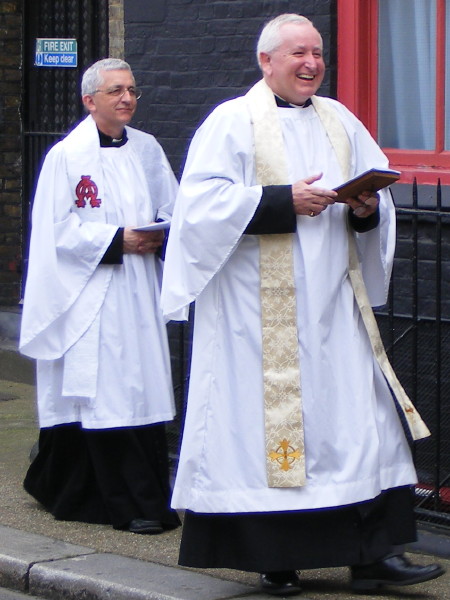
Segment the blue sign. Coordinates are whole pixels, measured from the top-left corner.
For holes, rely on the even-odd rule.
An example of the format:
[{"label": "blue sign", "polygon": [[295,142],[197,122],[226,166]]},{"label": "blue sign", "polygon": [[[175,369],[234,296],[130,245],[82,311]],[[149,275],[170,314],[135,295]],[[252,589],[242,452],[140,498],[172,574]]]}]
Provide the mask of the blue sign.
[{"label": "blue sign", "polygon": [[59,39],[37,38],[36,43],[35,66],[42,67],[77,67],[77,39]]}]

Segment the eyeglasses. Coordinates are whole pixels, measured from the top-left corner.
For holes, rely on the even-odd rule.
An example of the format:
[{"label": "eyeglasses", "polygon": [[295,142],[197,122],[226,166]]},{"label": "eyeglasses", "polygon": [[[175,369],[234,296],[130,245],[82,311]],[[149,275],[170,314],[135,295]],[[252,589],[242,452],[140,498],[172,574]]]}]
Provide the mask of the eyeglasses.
[{"label": "eyeglasses", "polygon": [[103,93],[108,96],[116,98],[121,100],[124,95],[128,92],[131,97],[137,100],[142,96],[142,91],[138,88],[132,86],[126,88],[122,86],[118,86],[103,90],[97,89],[92,93]]}]

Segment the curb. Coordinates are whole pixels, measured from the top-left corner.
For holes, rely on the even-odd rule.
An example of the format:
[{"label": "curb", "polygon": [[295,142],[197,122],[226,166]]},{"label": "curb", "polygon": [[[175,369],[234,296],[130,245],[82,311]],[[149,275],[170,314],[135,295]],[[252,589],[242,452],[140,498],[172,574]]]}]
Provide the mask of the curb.
[{"label": "curb", "polygon": [[90,548],[70,544],[40,535],[27,533],[0,525],[0,586],[51,600],[116,600],[224,600],[244,598],[261,600],[261,595],[254,595],[254,588],[240,583],[227,581],[179,568],[156,564],[108,553],[98,553]]}]

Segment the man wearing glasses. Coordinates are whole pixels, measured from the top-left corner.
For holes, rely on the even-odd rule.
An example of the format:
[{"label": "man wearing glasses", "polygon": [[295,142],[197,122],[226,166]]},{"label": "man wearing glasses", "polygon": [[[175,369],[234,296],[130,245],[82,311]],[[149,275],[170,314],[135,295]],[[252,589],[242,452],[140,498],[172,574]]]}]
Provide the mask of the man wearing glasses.
[{"label": "man wearing glasses", "polygon": [[40,174],[33,208],[29,268],[25,294],[20,347],[23,353],[37,359],[37,390],[40,431],[39,450],[26,475],[24,488],[58,519],[112,524],[116,528],[138,533],[156,534],[179,525],[177,513],[169,508],[168,463],[164,423],[175,416],[166,330],[159,307],[161,261],[158,255],[164,240],[164,229],[135,230],[153,223],[170,220],[177,183],[163,150],[153,136],[128,127],[141,95],[128,64],[118,59],[104,59],[89,67],[82,79],[82,101],[89,114],[68,136],[49,151]]}]

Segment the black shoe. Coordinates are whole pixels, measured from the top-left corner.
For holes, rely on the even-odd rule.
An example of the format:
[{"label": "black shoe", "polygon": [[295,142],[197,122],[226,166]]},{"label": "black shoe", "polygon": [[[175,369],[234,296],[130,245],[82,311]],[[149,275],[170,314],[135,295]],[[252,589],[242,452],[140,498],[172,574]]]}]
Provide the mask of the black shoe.
[{"label": "black shoe", "polygon": [[140,534],[158,534],[163,532],[163,526],[159,521],[155,520],[147,520],[138,518],[140,519],[133,519],[129,524],[127,528],[130,532]]},{"label": "black shoe", "polygon": [[431,580],[443,575],[445,571],[439,564],[432,564],[424,566],[411,563],[404,555],[396,555],[369,565],[352,566],[351,571],[352,577],[351,586],[354,591],[368,591],[376,589],[380,587],[392,585],[399,586],[411,585]]},{"label": "black shoe", "polygon": [[295,571],[282,572],[264,573],[260,575],[261,590],[269,594],[280,596],[299,594],[302,590],[299,577]]}]

